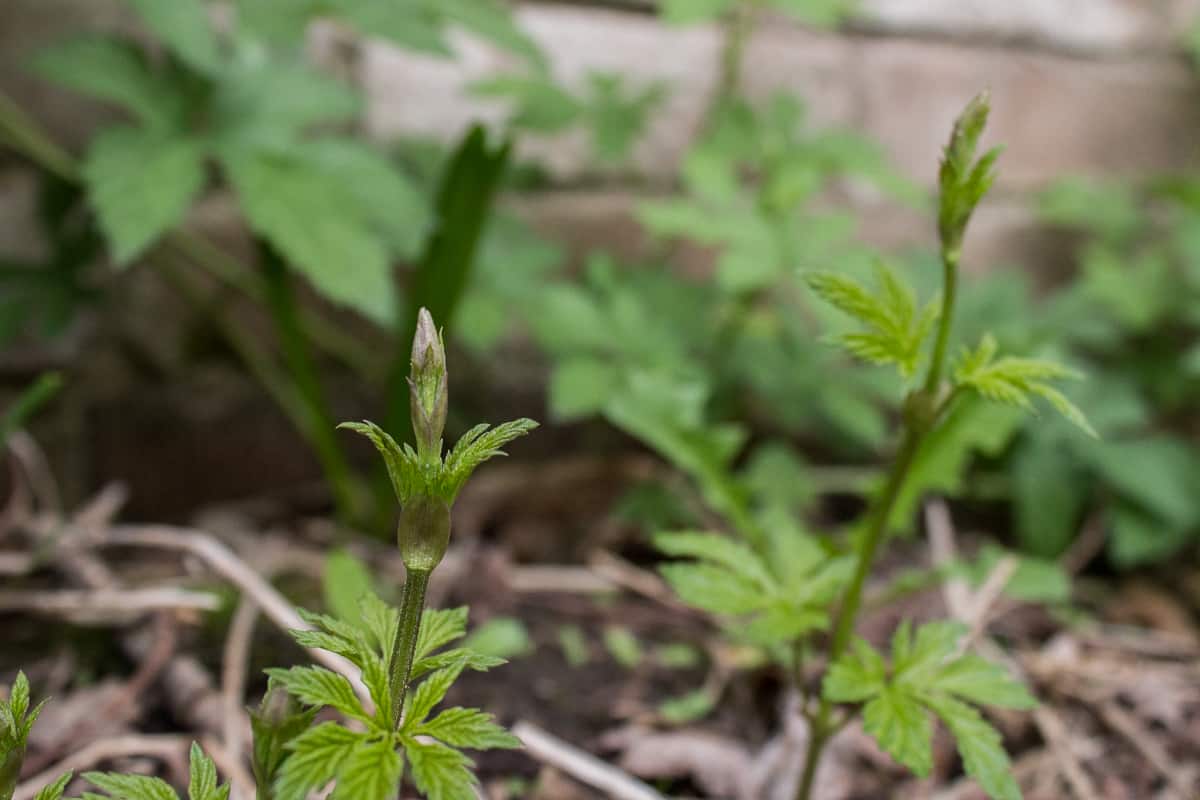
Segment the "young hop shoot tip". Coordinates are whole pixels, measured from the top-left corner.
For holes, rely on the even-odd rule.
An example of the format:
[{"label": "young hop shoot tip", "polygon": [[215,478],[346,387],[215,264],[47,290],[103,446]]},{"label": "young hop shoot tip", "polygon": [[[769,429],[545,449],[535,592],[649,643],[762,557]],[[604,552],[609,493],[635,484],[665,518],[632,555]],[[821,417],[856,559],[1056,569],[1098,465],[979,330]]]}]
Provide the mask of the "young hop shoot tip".
[{"label": "young hop shoot tip", "polygon": [[481,423],[465,433],[447,454],[443,454],[443,435],[448,405],[448,374],[443,336],[427,309],[421,308],[413,340],[409,383],[411,423],[417,448],[401,444],[371,421],[339,425],[370,438],[383,458],[401,508],[397,531],[397,544],[408,573],[401,600],[400,625],[390,663],[393,720],[398,726],[411,674],[413,655],[418,639],[428,577],[445,556],[451,532],[451,511],[455,498],[476,467],[495,456],[504,455],[502,446],[536,428],[537,422],[523,418],[492,427]]}]

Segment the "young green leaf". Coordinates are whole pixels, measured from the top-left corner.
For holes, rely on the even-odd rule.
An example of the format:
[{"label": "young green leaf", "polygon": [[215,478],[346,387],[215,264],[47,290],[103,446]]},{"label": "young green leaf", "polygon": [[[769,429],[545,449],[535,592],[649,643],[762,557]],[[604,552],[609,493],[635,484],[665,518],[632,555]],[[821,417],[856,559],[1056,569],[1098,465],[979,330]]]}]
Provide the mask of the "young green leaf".
[{"label": "young green leaf", "polygon": [[287,746],[289,754],[284,761],[275,785],[275,800],[304,800],[310,791],[324,787],[337,776],[346,760],[366,740],[367,735],[353,732],[333,722],[326,722],[310,729],[290,741]]},{"label": "young green leaf", "polygon": [[1019,800],[1020,795],[999,735],[968,702],[1023,709],[1037,704],[1033,697],[1001,667],[972,654],[960,654],[958,648],[966,627],[954,622],[934,622],[913,630],[906,620],[893,635],[890,676],[881,656],[865,641],[859,640],[827,671],[822,690],[826,701],[863,704],[865,728],[890,755],[919,775],[927,774],[932,765],[930,713],[938,715],[954,736],[968,774],[976,779],[994,800]]},{"label": "young green leaf", "polygon": [[892,269],[879,262],[877,266],[878,292],[873,294],[855,280],[839,274],[827,272],[812,273],[807,276],[810,287],[827,302],[858,321],[866,330],[841,334],[834,339],[855,356],[867,362],[881,365],[894,364],[904,378],[911,378],[919,368],[923,345],[938,318],[939,302],[935,298],[918,311],[915,295],[911,289],[903,284]]},{"label": "young green leaf", "polygon": [[955,368],[955,382],[957,387],[971,390],[989,400],[1025,409],[1033,409],[1031,396],[1037,396],[1045,399],[1068,420],[1094,438],[1098,436],[1081,411],[1047,381],[1081,378],[1077,372],[1054,362],[1038,359],[1007,357],[996,359],[997,344],[992,334],[986,334],[976,349],[964,351]]},{"label": "young green leaf", "polygon": [[761,558],[753,549],[726,536],[710,533],[675,532],[657,534],[654,538],[654,546],[664,554],[681,558],[688,557],[722,567],[769,592],[775,591],[780,587]]},{"label": "young green leaf", "polygon": [[493,457],[506,455],[501,448],[513,440],[527,434],[538,426],[532,419],[522,418],[492,427],[486,424],[477,425],[460,438],[446,459],[442,481],[442,493],[450,500],[456,497],[466,481],[478,466]]},{"label": "young green leaf", "polygon": [[179,800],[178,796],[171,786],[161,779],[137,775],[125,775],[112,773],[86,772],[82,777],[89,782],[108,793],[115,800]]},{"label": "young green leaf", "polygon": [[333,800],[390,800],[395,796],[403,770],[403,758],[395,747],[391,736],[384,736],[359,743],[342,763],[338,773],[337,784],[332,796]]},{"label": "young green leaf", "polygon": [[68,784],[73,777],[73,772],[67,772],[62,775],[52,783],[41,789],[33,800],[62,800],[63,795]]},{"label": "young green leaf", "polygon": [[444,698],[446,694],[462,672],[466,665],[464,661],[460,660],[443,669],[434,672],[418,686],[411,696],[411,702],[405,713],[403,730],[410,731],[420,724]]},{"label": "young green leaf", "polygon": [[456,707],[446,710],[416,726],[413,733],[419,735],[431,736],[450,746],[482,750],[498,748],[510,749],[522,747],[520,740],[497,724],[492,716],[477,709]]},{"label": "young green leaf", "polygon": [[1012,773],[1009,759],[1003,747],[1000,734],[972,707],[950,697],[936,697],[926,700],[929,707],[937,714],[953,735],[967,774],[976,780],[993,800],[1021,800],[1022,794]]},{"label": "young green leaf", "polygon": [[189,755],[190,767],[190,776],[188,794],[189,800],[228,800],[230,789],[229,785],[219,786],[216,767],[213,761],[203,752],[198,743],[192,742]]},{"label": "young green leaf", "polygon": [[343,676],[320,667],[305,667],[299,666],[288,669],[273,668],[266,670],[266,674],[277,682],[306,705],[315,706],[330,706],[350,717],[366,722],[371,722],[372,718],[365,713],[348,680]]},{"label": "young green leaf", "polygon": [[427,797],[439,800],[476,800],[476,782],[471,770],[474,764],[471,759],[454,749],[438,742],[427,742],[406,738],[403,743],[411,766],[413,778],[418,789]]},{"label": "young green leaf", "polygon": [[885,685],[863,708],[864,730],[874,738],[884,750],[919,777],[925,777],[932,768],[932,746],[933,728],[927,712],[913,695],[901,688]]}]

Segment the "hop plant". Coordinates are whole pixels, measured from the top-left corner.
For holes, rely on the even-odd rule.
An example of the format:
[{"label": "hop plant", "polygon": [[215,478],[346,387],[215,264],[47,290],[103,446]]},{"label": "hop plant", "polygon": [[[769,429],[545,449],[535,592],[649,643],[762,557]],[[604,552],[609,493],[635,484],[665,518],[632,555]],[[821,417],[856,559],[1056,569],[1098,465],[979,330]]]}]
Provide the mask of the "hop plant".
[{"label": "hop plant", "polygon": [[[463,648],[438,651],[465,634],[467,610],[425,611],[424,598],[430,575],[444,557],[449,542],[452,504],[468,478],[480,464],[502,453],[503,446],[537,426],[526,418],[496,426],[478,425],[466,433],[448,453],[444,453],[443,436],[448,404],[448,375],[443,338],[427,309],[421,309],[414,337],[409,381],[411,421],[416,445],[400,444],[373,422],[346,423],[342,426],[368,437],[382,456],[401,508],[396,539],[407,574],[398,611],[369,593],[362,599],[361,625],[307,612],[302,616],[312,629],[293,632],[298,643],[342,655],[360,670],[371,702],[364,701],[345,677],[319,667],[268,670],[272,683],[296,697],[309,713],[267,703],[256,717],[256,734],[263,739],[261,759],[256,741],[256,772],[260,785],[270,786],[271,800],[303,800],[307,793],[335,781],[334,800],[388,800],[393,797],[408,764],[415,786],[426,796],[448,800],[475,798],[473,763],[461,750],[517,747],[521,744],[481,710],[457,707],[433,714],[453,684],[465,669],[485,670],[504,662]],[[312,710],[330,706],[355,723],[353,728],[333,721],[307,728]]]}]

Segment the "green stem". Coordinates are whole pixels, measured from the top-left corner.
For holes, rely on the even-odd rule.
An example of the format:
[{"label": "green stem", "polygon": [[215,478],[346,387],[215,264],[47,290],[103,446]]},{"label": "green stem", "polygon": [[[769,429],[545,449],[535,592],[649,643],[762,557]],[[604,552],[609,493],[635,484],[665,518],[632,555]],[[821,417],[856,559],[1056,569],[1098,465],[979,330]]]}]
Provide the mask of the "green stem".
[{"label": "green stem", "polygon": [[[828,663],[833,664],[843,655],[854,632],[867,577],[871,571],[876,553],[885,535],[897,500],[908,476],[909,471],[926,434],[938,424],[958,396],[958,391],[951,392],[940,402],[935,401],[940,387],[956,298],[959,257],[959,248],[943,246],[942,257],[944,282],[942,308],[935,345],[923,391],[933,408],[928,419],[906,418],[902,441],[882,492],[873,505],[867,528],[862,539],[856,568],[842,601],[830,646]],[[825,745],[840,726],[831,722],[832,703],[823,697],[811,728],[797,800],[810,800],[817,767]]]},{"label": "green stem", "polygon": [[949,248],[943,246],[942,251],[943,281],[942,306],[934,348],[924,389],[931,398],[936,397],[941,382],[949,339],[956,296],[960,252],[957,247]]},{"label": "green stem", "polygon": [[316,367],[308,348],[307,340],[286,265],[269,246],[264,246],[262,263],[267,305],[281,341],[283,354],[304,410],[304,433],[314,451],[331,486],[339,516],[343,522],[351,523],[357,518],[356,484],[348,463],[334,435],[336,425],[328,406]]},{"label": "green stem", "polygon": [[[902,442],[882,493],[873,507],[868,527],[864,535],[856,568],[845,594],[834,631],[828,661],[829,665],[835,663],[847,647],[854,630],[867,577],[870,573],[876,553],[887,529],[889,520],[923,437],[923,433],[907,427]],[[825,745],[837,728],[831,722],[832,704],[822,696],[814,723],[810,727],[810,735],[797,800],[809,800],[818,762]]]},{"label": "green stem", "polygon": [[740,92],[745,50],[756,24],[758,0],[738,0],[725,24],[718,81],[708,108],[706,128],[711,128],[718,115]]},{"label": "green stem", "polygon": [[392,723],[399,729],[403,708],[409,685],[424,607],[424,603],[430,572],[409,569],[403,588],[401,600],[398,631],[390,661],[390,686],[392,705]]}]

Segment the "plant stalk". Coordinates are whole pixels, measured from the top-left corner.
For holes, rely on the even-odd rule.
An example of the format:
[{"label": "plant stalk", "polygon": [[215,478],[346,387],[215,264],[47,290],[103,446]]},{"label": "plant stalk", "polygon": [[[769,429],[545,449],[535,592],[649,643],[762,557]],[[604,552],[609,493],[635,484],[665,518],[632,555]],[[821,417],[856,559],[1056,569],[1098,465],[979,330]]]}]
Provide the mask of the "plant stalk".
[{"label": "plant stalk", "polygon": [[943,247],[941,257],[943,269],[943,285],[942,306],[934,348],[924,388],[929,397],[936,399],[942,377],[948,344],[955,303],[959,268],[960,252],[957,247],[950,249]]},{"label": "plant stalk", "polygon": [[409,685],[424,607],[425,596],[431,571],[409,569],[403,589],[400,606],[399,627],[390,661],[390,684],[393,726],[399,729],[403,708]]},{"label": "plant stalk", "polygon": [[[889,520],[925,432],[906,425],[904,436],[883,491],[873,508],[869,525],[861,543],[861,550],[854,574],[848,587],[837,619],[827,663],[832,664],[843,654],[852,636],[860,607],[867,577],[870,573],[877,550],[887,530]],[[822,696],[815,720],[811,726],[803,773],[796,800],[810,800],[813,783],[822,750],[836,727],[831,724],[832,704]]]},{"label": "plant stalk", "polygon": [[[942,312],[939,319],[937,336],[922,394],[933,409],[928,418],[906,415],[903,437],[883,490],[874,503],[867,529],[860,544],[859,559],[841,605],[830,646],[828,664],[833,664],[843,655],[854,632],[866,582],[880,544],[885,536],[895,505],[926,434],[936,426],[952,404],[956,396],[953,392],[941,402],[937,401],[943,372],[956,298],[959,261],[959,247],[949,248],[942,244],[943,282]],[[837,729],[831,722],[832,704],[822,696],[817,714],[811,726],[804,767],[796,800],[810,800],[817,769],[823,749]]]},{"label": "plant stalk", "polygon": [[357,517],[355,482],[348,463],[334,435],[336,424],[328,406],[316,367],[310,352],[286,265],[271,247],[263,245],[262,250],[262,263],[267,305],[281,342],[284,358],[304,411],[304,431],[332,488],[338,515],[344,523],[353,523]]}]

